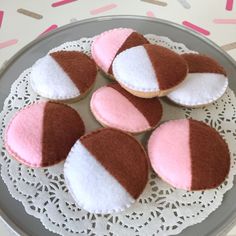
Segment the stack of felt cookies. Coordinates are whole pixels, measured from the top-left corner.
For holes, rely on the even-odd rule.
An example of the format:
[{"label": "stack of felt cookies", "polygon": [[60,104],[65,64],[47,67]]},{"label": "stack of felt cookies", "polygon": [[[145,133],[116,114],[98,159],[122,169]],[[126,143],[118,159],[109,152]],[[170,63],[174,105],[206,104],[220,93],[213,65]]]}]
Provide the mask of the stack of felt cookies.
[{"label": "stack of felt cookies", "polygon": [[[166,97],[175,104],[188,107],[206,106],[220,98],[225,92],[228,86],[228,80],[225,70],[214,59],[204,55],[193,53],[180,55],[167,48],[152,44],[141,34],[132,29],[124,28],[119,28],[107,31],[95,37],[91,47],[91,58],[82,52],[76,51],[60,51],[51,53],[40,59],[33,66],[31,72],[31,86],[35,92],[50,101],[43,101],[32,104],[17,112],[10,122],[5,133],[5,146],[9,153],[20,162],[32,168],[48,167],[65,160],[64,167],[65,180],[70,193],[80,207],[92,213],[108,213],[121,211],[130,206],[142,193],[148,180],[149,162],[158,176],[174,187],[187,190],[204,190],[217,187],[226,179],[230,168],[230,156],[228,145],[216,130],[202,122],[190,119],[172,120],[159,125],[162,117],[163,109],[160,97]],[[93,87],[98,73],[98,69],[109,78],[109,83],[93,92],[89,105],[93,115],[104,128],[85,134],[85,125],[78,112],[64,103],[69,102],[76,102],[86,96]],[[154,129],[145,147],[139,143],[133,135],[144,132]]]}]

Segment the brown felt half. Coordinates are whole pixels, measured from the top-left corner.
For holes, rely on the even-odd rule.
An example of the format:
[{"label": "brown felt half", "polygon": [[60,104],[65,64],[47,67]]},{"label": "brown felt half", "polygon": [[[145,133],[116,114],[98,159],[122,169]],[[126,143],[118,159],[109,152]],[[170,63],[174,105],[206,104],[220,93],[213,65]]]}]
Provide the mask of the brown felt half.
[{"label": "brown felt half", "polygon": [[227,144],[216,130],[202,122],[194,120],[190,120],[189,126],[190,130],[190,143],[191,161],[192,179],[191,190],[197,190],[214,188],[221,184],[225,179],[229,173],[230,163],[230,156]]},{"label": "brown felt half", "polygon": [[56,62],[57,62],[70,78],[79,90],[81,94],[85,92],[92,86],[95,81],[97,70],[96,66],[93,60],[91,59],[85,54],[81,52],[75,51],[57,51],[59,52],[54,52],[50,54]]},{"label": "brown felt half", "polygon": [[148,99],[137,97],[131,94],[124,89],[117,83],[111,83],[107,85],[117,91],[129,100],[144,116],[147,120],[149,124],[151,127],[155,127],[158,123],[160,120],[162,116],[162,106],[158,97],[156,97]]},{"label": "brown felt half", "polygon": [[204,55],[195,54],[189,53],[191,54],[184,54],[182,55],[183,57],[186,61],[188,65],[189,69],[189,73],[215,73],[222,74],[226,76],[226,72],[222,66],[217,63],[214,59]]},{"label": "brown felt half", "polygon": [[141,146],[135,138],[123,132],[113,129],[109,128],[105,128],[94,132],[90,134],[83,136],[80,141],[87,149],[104,167],[130,194],[133,198],[137,199],[143,190],[147,182],[148,174],[148,164],[146,154]]},{"label": "brown felt half", "polygon": [[156,75],[158,83],[160,90],[167,90],[172,88],[176,86],[184,80],[186,76],[188,71],[187,64],[183,58],[181,56],[174,52],[166,48],[160,46],[148,44],[147,45],[143,45],[149,57]]},{"label": "brown felt half", "polygon": [[[129,35],[129,36],[122,45],[117,52],[115,56],[116,56],[123,51],[132,47],[139,46],[139,45],[148,44],[149,42],[143,35],[136,32],[134,32]],[[112,71],[112,63],[108,71],[108,73],[113,74]],[[113,61],[115,58],[114,56],[114,58]]]},{"label": "brown felt half", "polygon": [[42,149],[42,166],[47,166],[55,164],[67,158],[67,156],[71,148],[78,139],[84,134],[85,130],[84,124],[78,113],[73,109],[67,105],[53,102],[48,102],[45,107],[44,114],[43,126]]}]

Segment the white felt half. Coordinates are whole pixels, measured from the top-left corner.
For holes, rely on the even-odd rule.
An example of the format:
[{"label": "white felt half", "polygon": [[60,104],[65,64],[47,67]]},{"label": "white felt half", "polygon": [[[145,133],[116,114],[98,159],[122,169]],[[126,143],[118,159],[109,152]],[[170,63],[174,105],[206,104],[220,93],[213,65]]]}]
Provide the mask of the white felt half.
[{"label": "white felt half", "polygon": [[224,94],[228,86],[228,80],[225,76],[221,74],[211,73],[190,73],[184,81],[174,90],[168,94],[168,98],[177,103],[181,105],[192,106],[196,106],[205,105],[214,102]]},{"label": "white felt half", "polygon": [[40,59],[33,65],[31,73],[31,85],[34,91],[40,95],[47,98],[52,99],[58,100],[62,99],[69,99],[77,97],[80,95],[80,92],[76,86],[69,77],[53,58],[49,55],[47,55]]},{"label": "white felt half", "polygon": [[124,85],[128,88],[136,91],[147,92],[152,92],[159,91],[159,87],[154,69],[153,70],[152,64],[146,51],[143,46],[138,46],[126,50],[122,52],[118,55],[113,62],[113,72],[114,76],[118,82]]},{"label": "white felt half", "polygon": [[79,139],[72,148],[66,160],[64,167],[64,173],[67,185],[70,192],[73,197],[79,206],[88,211],[92,213],[108,213],[120,211],[130,206],[130,204],[134,202],[134,200],[130,194],[126,190],[89,152],[81,143]]}]

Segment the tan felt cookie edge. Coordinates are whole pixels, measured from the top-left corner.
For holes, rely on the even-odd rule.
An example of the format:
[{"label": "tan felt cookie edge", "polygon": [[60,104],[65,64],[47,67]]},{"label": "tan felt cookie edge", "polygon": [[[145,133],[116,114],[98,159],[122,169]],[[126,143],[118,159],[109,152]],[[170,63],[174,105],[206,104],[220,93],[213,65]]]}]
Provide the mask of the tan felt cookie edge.
[{"label": "tan felt cookie edge", "polygon": [[106,72],[100,67],[97,65],[98,70],[101,74],[103,76],[106,78],[107,78],[112,81],[114,81],[112,82],[116,81],[113,75]]},{"label": "tan felt cookie edge", "polygon": [[121,86],[122,87],[127,91],[135,96],[142,98],[147,98],[160,97],[167,96],[170,92],[174,90],[179,86],[180,86],[182,82],[176,86],[172,88],[167,90],[157,91],[149,92],[151,91],[144,92],[146,91],[140,91],[134,90],[128,87],[124,84],[123,84],[117,80],[118,82]]}]

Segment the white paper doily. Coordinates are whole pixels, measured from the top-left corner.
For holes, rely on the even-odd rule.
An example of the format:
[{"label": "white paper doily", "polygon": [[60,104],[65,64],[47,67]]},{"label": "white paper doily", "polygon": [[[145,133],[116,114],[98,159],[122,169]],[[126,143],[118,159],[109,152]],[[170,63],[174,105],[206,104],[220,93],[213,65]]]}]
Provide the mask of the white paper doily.
[{"label": "white paper doily", "polygon": [[[236,130],[236,99],[233,92],[229,89],[223,97],[216,102],[208,106],[196,109],[186,108],[181,108],[170,104],[163,101],[164,109],[164,116],[162,120],[179,119],[177,118],[191,117],[205,122],[216,128],[227,141],[231,152],[231,167],[228,179],[220,186],[216,189],[192,192],[174,189],[162,181],[151,171],[150,172],[148,183],[142,195],[134,205],[122,213],[102,215],[92,214],[78,208],[69,193],[64,182],[63,171],[63,162],[50,168],[38,169],[34,169],[28,168],[20,164],[9,156],[3,146],[3,134],[9,120],[16,111],[40,98],[32,90],[29,84],[30,68],[23,72],[20,76],[13,84],[9,95],[4,104],[4,108],[0,115],[1,129],[0,127],[1,167],[1,175],[11,194],[14,198],[22,202],[28,214],[32,215],[40,219],[44,226],[51,231],[65,236],[84,235],[117,235],[121,236],[126,235],[167,235],[180,233],[184,228],[202,221],[221,204],[225,192],[232,188],[233,184],[233,178],[236,173],[236,137],[234,134]],[[172,42],[169,38],[152,35],[145,36],[152,42],[169,48],[179,53],[190,52],[183,44]],[[84,38],[77,41],[68,42],[50,51],[63,50],[79,50],[90,54],[91,38]],[[80,106],[90,106],[83,101],[71,105],[77,108]]]}]

